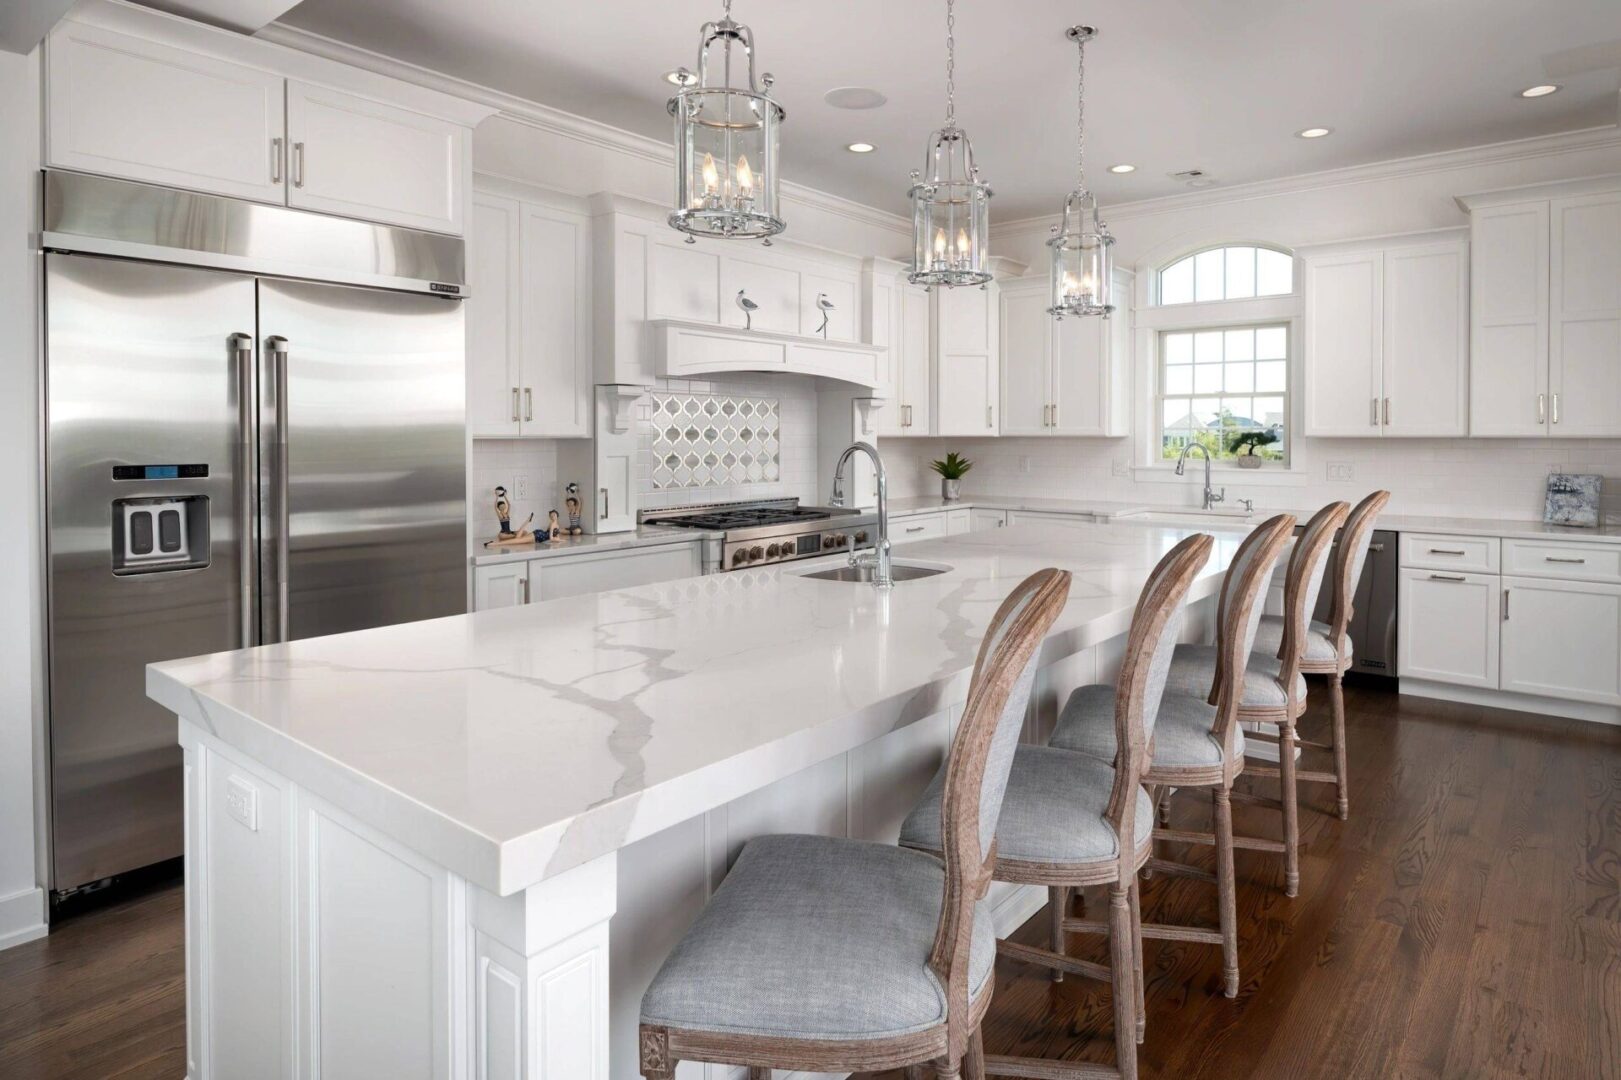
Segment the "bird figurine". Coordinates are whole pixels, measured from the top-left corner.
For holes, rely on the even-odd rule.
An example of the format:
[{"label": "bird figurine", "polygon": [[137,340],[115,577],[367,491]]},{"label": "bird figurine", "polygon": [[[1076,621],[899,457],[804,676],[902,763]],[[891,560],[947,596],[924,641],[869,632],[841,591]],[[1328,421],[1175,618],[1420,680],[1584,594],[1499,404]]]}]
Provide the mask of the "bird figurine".
[{"label": "bird figurine", "polygon": [[819,330],[825,341],[827,337],[830,315],[836,306],[829,300],[824,292],[817,296],[816,305],[822,312],[822,320]]},{"label": "bird figurine", "polygon": [[745,290],[739,289],[736,299],[737,306],[745,313],[745,331],[752,328],[752,313],[758,309],[758,304],[745,295]]}]

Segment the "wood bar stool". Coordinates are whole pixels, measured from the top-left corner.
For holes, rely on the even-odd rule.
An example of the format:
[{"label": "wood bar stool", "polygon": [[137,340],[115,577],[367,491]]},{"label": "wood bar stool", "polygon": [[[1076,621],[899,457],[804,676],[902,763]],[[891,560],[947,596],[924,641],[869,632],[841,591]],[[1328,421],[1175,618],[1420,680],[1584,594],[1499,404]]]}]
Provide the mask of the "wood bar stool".
[{"label": "wood bar stool", "polygon": [[1035,674],[1040,644],[1066,601],[1071,574],[1048,568],[1023,581],[999,607],[980,646],[962,718],[935,794],[935,819],[946,821],[940,858],[888,845],[831,837],[792,835],[768,836],[749,841],[710,902],[667,959],[643,996],[639,1038],[640,1070],[648,1080],[669,1080],[682,1060],[747,1066],[752,1080],[770,1080],[772,1069],[843,1072],[908,1068],[932,1062],[941,1080],[954,1080],[977,1064],[979,1025],[992,996],[995,943],[991,912],[983,900],[991,880],[997,822]]},{"label": "wood bar stool", "polygon": [[[1114,723],[1120,751],[1114,766],[1079,752],[1025,744],[1016,745],[1001,816],[995,832],[994,880],[1066,890],[1091,885],[1109,884],[1111,961],[1107,966],[1004,940],[995,944],[999,955],[1111,982],[1118,1064],[1114,1067],[1043,1059],[983,1056],[976,1036],[968,1074],[971,1080],[986,1075],[1051,1078],[1137,1077],[1137,1044],[1142,1035],[1143,995],[1136,872],[1149,856],[1153,808],[1140,780],[1146,762],[1144,717],[1162,693],[1187,590],[1208,558],[1213,542],[1206,534],[1184,538],[1153,570],[1135,608],[1118,681]],[[901,829],[901,845],[932,852],[942,850],[940,789],[951,784],[950,774],[938,774]]]},{"label": "wood bar stool", "polygon": [[[1298,739],[1302,747],[1333,752],[1334,772],[1298,769],[1297,781],[1332,783],[1337,786],[1337,811],[1341,821],[1348,818],[1348,783],[1345,740],[1343,677],[1353,663],[1353,644],[1348,631],[1354,612],[1353,598],[1368,554],[1374,525],[1391,497],[1388,491],[1375,491],[1353,508],[1341,529],[1328,570],[1327,587],[1331,589],[1327,622],[1311,620],[1306,627],[1301,668],[1302,673],[1328,675],[1332,708],[1332,725],[1329,743]],[[1257,650],[1281,649],[1286,624],[1283,616],[1263,616],[1257,640]]]},{"label": "wood bar stool", "polygon": [[[1220,595],[1217,617],[1217,648],[1222,676],[1209,699],[1167,691],[1159,701],[1157,713],[1145,713],[1149,750],[1144,779],[1152,791],[1204,787],[1212,788],[1213,834],[1156,828],[1155,839],[1215,844],[1216,873],[1174,862],[1150,858],[1149,869],[1214,882],[1218,889],[1219,928],[1214,929],[1163,924],[1142,924],[1143,937],[1219,944],[1223,950],[1226,997],[1235,997],[1239,987],[1234,852],[1230,795],[1233,780],[1244,767],[1244,736],[1238,724],[1240,695],[1262,606],[1260,600],[1296,521],[1291,515],[1279,515],[1257,526],[1243,541],[1229,566]],[[1114,722],[1116,688],[1092,684],[1075,689],[1067,701],[1048,745],[1084,753],[1112,763],[1119,756]],[[1064,917],[1067,897],[1054,897],[1053,948],[1062,952],[1064,932],[1109,933],[1106,923]]]},{"label": "wood bar stool", "polygon": [[[1285,863],[1285,894],[1299,895],[1298,806],[1296,794],[1295,721],[1305,711],[1307,691],[1300,665],[1306,623],[1322,581],[1329,548],[1350,507],[1339,501],[1323,508],[1310,519],[1290,554],[1285,589],[1285,635],[1276,654],[1252,648],[1241,684],[1239,720],[1277,726],[1278,766],[1247,764],[1245,769],[1253,775],[1279,777],[1279,799],[1245,795],[1244,800],[1280,810],[1284,827],[1281,847]],[[1205,695],[1213,701],[1224,674],[1222,660],[1215,645],[1181,645],[1176,648],[1169,677],[1170,691],[1184,695]],[[1272,851],[1272,845],[1262,840],[1244,845]],[[1259,617],[1250,641],[1258,633]]]}]

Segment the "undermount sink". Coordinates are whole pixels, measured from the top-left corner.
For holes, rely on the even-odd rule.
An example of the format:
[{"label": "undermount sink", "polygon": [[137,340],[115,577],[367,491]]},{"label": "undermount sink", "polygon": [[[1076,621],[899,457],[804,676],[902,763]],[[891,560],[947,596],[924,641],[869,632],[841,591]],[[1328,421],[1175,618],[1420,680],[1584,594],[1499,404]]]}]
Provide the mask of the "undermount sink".
[{"label": "undermount sink", "polygon": [[[849,582],[872,583],[876,573],[876,567],[868,562],[854,565],[846,565],[802,575],[808,579]],[[892,580],[896,582],[925,578],[945,573],[951,568],[946,566],[896,563],[891,566]]]},{"label": "undermount sink", "polygon": [[1241,510],[1203,510],[1190,508],[1177,510],[1140,510],[1117,515],[1116,519],[1147,524],[1190,525],[1201,527],[1216,527],[1241,528],[1247,526],[1255,516],[1253,512]]}]

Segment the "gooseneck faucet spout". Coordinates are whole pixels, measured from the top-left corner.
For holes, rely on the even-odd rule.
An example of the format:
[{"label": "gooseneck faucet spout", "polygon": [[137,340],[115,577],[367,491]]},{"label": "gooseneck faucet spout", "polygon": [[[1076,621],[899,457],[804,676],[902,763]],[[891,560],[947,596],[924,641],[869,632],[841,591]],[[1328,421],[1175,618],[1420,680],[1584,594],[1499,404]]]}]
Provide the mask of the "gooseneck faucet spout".
[{"label": "gooseneck faucet spout", "polygon": [[[876,537],[874,548],[874,587],[887,590],[893,586],[888,528],[887,497],[887,481],[884,465],[876,448],[868,442],[857,441],[844,450],[836,466],[829,502],[833,507],[845,506],[844,483],[844,471],[847,463],[858,451],[866,454],[872,461],[876,477],[877,515]],[[853,554],[852,563],[861,557]]]},{"label": "gooseneck faucet spout", "polygon": [[1185,476],[1185,463],[1190,451],[1199,450],[1204,458],[1204,479],[1202,509],[1209,510],[1217,503],[1225,500],[1225,487],[1219,494],[1213,491],[1211,483],[1211,454],[1209,448],[1201,443],[1189,442],[1182,449],[1175,470],[1177,476]]}]

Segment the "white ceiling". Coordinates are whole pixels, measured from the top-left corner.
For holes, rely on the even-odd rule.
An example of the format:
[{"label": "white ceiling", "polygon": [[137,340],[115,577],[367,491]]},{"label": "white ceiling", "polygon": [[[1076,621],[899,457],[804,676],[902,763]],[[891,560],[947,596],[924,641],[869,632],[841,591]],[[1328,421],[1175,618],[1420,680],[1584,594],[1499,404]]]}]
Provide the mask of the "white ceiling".
[{"label": "white ceiling", "polygon": [[[1075,52],[1061,32],[1076,20],[1097,24],[1101,36],[1088,50],[1088,163],[1094,188],[1107,205],[1186,190],[1169,172],[1200,167],[1222,184],[1233,184],[1617,122],[1621,72],[1621,0],[1046,0],[961,0],[957,9],[957,111],[995,194],[993,221],[1055,213],[1074,176]],[[664,71],[694,63],[699,25],[720,15],[720,0],[595,0],[570,4],[528,0],[303,0],[282,22],[649,136],[669,138]],[[908,171],[920,165],[925,137],[944,112],[944,2],[936,0],[735,0],[734,16],[754,29],[760,64],[778,77],[774,94],[786,109],[783,177],[892,211],[904,211]],[[872,86],[890,98],[880,110],[836,110],[821,99],[830,88]],[[1522,100],[1517,91],[1554,78],[1564,90],[1538,100]],[[1335,129],[1327,139],[1301,140],[1292,133],[1315,124]],[[858,157],[842,147],[855,140],[877,144],[877,152]],[[1122,161],[1139,166],[1131,176],[1110,176],[1104,168]]]}]

